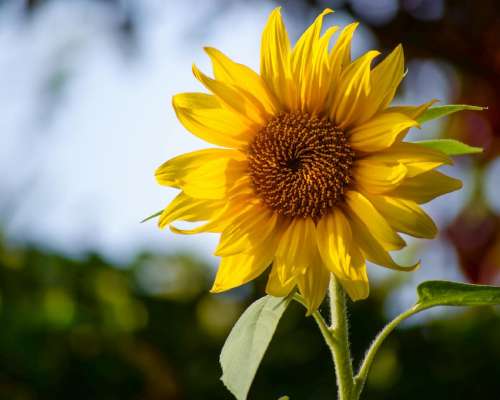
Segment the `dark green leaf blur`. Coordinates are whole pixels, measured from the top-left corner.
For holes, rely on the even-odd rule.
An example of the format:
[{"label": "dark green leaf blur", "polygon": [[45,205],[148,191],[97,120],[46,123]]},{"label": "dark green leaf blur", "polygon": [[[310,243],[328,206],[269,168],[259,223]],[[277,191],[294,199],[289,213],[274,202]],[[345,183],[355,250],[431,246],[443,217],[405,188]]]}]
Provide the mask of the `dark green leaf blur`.
[{"label": "dark green leaf blur", "polygon": [[[206,265],[183,254],[161,257],[144,254],[129,265],[117,267],[106,263],[94,254],[77,261],[33,248],[6,248],[2,246],[0,253],[0,399],[13,400],[49,399],[120,400],[232,399],[220,380],[219,353],[229,330],[245,307],[260,296],[264,283],[261,279],[250,292],[227,295],[211,295],[207,293],[210,283]],[[500,327],[498,310],[488,307],[469,309],[464,313],[396,331],[383,346],[375,361],[364,399],[441,399],[494,398],[498,392],[498,377],[500,373]],[[336,393],[328,352],[313,320],[304,316],[304,309],[293,302],[282,319],[250,391],[250,399],[276,399],[285,394],[292,399],[333,399]],[[353,357],[358,362],[373,337],[386,321],[382,305],[391,285],[375,290],[367,301],[357,303],[350,309]],[[170,279],[155,279],[155,273]]]}]

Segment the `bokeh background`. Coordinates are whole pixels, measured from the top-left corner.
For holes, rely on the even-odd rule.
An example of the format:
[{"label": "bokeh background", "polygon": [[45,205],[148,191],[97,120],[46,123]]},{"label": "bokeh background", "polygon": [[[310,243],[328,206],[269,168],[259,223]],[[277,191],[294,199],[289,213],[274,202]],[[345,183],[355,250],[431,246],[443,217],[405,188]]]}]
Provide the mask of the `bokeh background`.
[{"label": "bokeh background", "polygon": [[[154,222],[139,224],[141,219],[164,207],[175,192],[155,185],[153,170],[172,155],[204,147],[204,143],[187,133],[176,120],[169,101],[174,93],[201,89],[191,75],[191,63],[210,69],[201,46],[216,46],[237,60],[257,69],[261,30],[271,9],[280,4],[293,40],[326,5],[337,10],[326,22],[345,25],[355,19],[363,22],[352,45],[354,57],[373,47],[387,53],[399,43],[404,45],[408,71],[395,103],[418,104],[435,97],[445,103],[463,103],[489,106],[484,112],[467,112],[429,124],[411,134],[411,138],[452,137],[486,149],[482,155],[459,158],[447,172],[464,180],[464,190],[440,198],[426,208],[441,228],[436,241],[411,241],[401,259],[421,258],[423,266],[416,274],[391,273],[372,267],[368,270],[374,283],[370,299],[351,305],[353,356],[356,363],[382,324],[413,303],[417,283],[427,279],[448,279],[477,283],[500,284],[500,119],[498,94],[500,90],[500,17],[497,1],[393,0],[310,1],[217,0],[0,0],[0,400],[62,399],[232,399],[219,380],[218,354],[231,326],[249,303],[262,295],[263,280],[222,295],[207,294],[218,260],[210,255],[216,240],[212,235],[182,238],[156,228]],[[500,309],[491,307],[472,309],[441,309],[412,319],[393,334],[378,355],[363,399],[492,399],[500,397]],[[286,312],[251,390],[250,399],[276,399],[285,394],[294,399],[334,399],[336,391],[328,353],[314,325],[295,304]]]}]

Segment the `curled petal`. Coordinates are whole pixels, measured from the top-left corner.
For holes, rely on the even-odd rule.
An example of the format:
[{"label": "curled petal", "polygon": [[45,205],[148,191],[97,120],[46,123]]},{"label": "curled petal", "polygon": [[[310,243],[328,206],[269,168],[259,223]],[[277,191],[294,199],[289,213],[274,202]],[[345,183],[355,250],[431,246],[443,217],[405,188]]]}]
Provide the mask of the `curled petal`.
[{"label": "curled petal", "polygon": [[156,178],[159,184],[183,189],[186,194],[192,197],[208,199],[219,199],[225,197],[228,191],[240,177],[244,175],[247,167],[247,162],[245,156],[241,153],[235,150],[217,149],[207,149],[184,154],[168,161],[159,167],[156,172]]},{"label": "curled petal", "polygon": [[181,191],[163,211],[158,222],[158,227],[163,228],[177,220],[193,222],[208,220],[212,218],[223,205],[222,201],[203,199],[196,199],[186,195],[186,194]]},{"label": "curled petal", "polygon": [[385,219],[394,230],[411,235],[415,237],[433,239],[437,233],[437,228],[433,221],[414,201],[379,195],[368,196],[369,200]]},{"label": "curled petal", "polygon": [[366,259],[374,263],[387,268],[400,271],[410,272],[416,270],[420,265],[420,261],[412,265],[406,266],[401,265],[395,262],[389,254],[372,234],[365,223],[355,216],[351,216],[350,221],[353,234],[360,249]]},{"label": "curled petal", "polygon": [[258,74],[248,67],[242,64],[234,62],[221,52],[214,48],[206,47],[205,50],[213,62],[214,76],[216,80],[235,86],[253,95],[254,98],[261,102],[262,106],[269,115],[274,115],[278,110],[277,102],[274,96],[262,78]]},{"label": "curled petal", "polygon": [[171,225],[169,229],[175,233],[184,234],[193,234],[205,232],[222,232],[242,216],[245,215],[260,204],[260,201],[251,193],[246,192],[245,185],[240,185],[238,181],[229,192],[227,198],[219,200],[221,206],[218,209],[205,224],[191,229],[180,229]]},{"label": "curled petal", "polygon": [[183,124],[185,128],[196,136],[210,143],[224,147],[240,148],[247,144],[252,136],[251,131],[251,126],[246,123],[237,113],[223,108],[215,96],[202,93],[184,93],[173,96],[172,103],[178,119]]},{"label": "curled petal", "polygon": [[263,106],[253,95],[242,89],[230,84],[216,80],[210,78],[201,72],[197,67],[193,65],[193,73],[198,80],[209,90],[213,93],[224,107],[238,114],[245,124],[252,126],[260,126],[265,122],[268,115]]},{"label": "curled petal", "polygon": [[351,191],[346,194],[346,204],[348,208],[350,216],[354,216],[365,225],[367,230],[385,250],[395,250],[403,248],[405,244],[404,240],[396,233],[368,199],[360,193],[355,191]]}]

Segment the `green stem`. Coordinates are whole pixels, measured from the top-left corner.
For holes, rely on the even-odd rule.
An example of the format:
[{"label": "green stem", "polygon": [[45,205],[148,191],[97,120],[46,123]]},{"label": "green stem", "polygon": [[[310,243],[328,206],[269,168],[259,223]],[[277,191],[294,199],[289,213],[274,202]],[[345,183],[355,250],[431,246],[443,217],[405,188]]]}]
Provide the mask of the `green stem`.
[{"label": "green stem", "polygon": [[344,291],[339,281],[332,275],[329,288],[330,302],[331,326],[329,330],[330,335],[333,339],[332,344],[329,344],[334,359],[337,382],[339,400],[350,400],[352,395],[354,382],[352,364],[350,352],[348,332],[348,324],[346,308],[346,300]]},{"label": "green stem", "polygon": [[371,366],[377,352],[380,347],[389,334],[393,331],[398,324],[409,317],[421,311],[426,308],[417,304],[417,305],[399,315],[387,325],[384,328],[377,336],[371,345],[367,352],[358,372],[358,373],[354,379],[354,385],[352,399],[355,400],[359,399],[359,397],[362,391],[368,375]]},{"label": "green stem", "polygon": [[[332,354],[334,360],[338,391],[338,400],[350,400],[354,383],[348,336],[348,329],[345,294],[342,287],[332,274],[329,288],[330,306],[331,321],[332,325],[329,328],[324,319],[318,310],[314,311],[312,315],[320,330]],[[307,305],[302,297],[298,293],[294,293],[292,298],[307,308]]]},{"label": "green stem", "polygon": [[[320,330],[325,340],[330,347],[334,340],[328,327],[324,319],[318,310],[317,310],[312,313],[312,315]],[[301,304],[307,309],[307,305],[302,296],[301,297],[298,293],[294,293],[292,298]]]}]

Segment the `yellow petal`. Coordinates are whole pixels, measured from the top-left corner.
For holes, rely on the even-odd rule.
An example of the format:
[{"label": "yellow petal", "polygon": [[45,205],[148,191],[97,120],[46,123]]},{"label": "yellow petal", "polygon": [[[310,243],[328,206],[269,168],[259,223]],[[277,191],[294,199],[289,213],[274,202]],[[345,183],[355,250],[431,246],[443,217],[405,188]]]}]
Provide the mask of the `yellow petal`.
[{"label": "yellow petal", "polygon": [[158,224],[160,228],[163,228],[172,222],[178,220],[193,222],[200,221],[209,220],[223,205],[222,201],[202,199],[195,199],[188,196],[181,191],[163,211],[159,219]]},{"label": "yellow petal", "polygon": [[330,278],[330,273],[322,264],[317,249],[315,257],[310,260],[310,264],[306,271],[298,275],[296,279],[299,290],[305,301],[308,311],[308,316],[320,306],[324,299],[326,294]]},{"label": "yellow petal", "polygon": [[393,112],[400,113],[404,114],[410,118],[415,120],[427,110],[431,106],[439,100],[434,99],[418,106],[396,106],[387,108],[385,112]]},{"label": "yellow petal", "polygon": [[409,266],[404,266],[395,262],[389,254],[368,229],[367,225],[360,220],[356,215],[350,215],[350,222],[353,235],[356,239],[356,242],[366,259],[374,263],[387,268],[400,271],[408,271],[408,272],[416,270],[420,264],[419,262]]},{"label": "yellow petal", "polygon": [[353,301],[368,297],[369,292],[368,279],[364,259],[359,250],[353,241],[352,235],[349,223],[340,209],[336,209],[319,220],[317,227],[317,235],[318,247],[323,263],[337,278],[341,283]]},{"label": "yellow petal", "polygon": [[261,244],[269,239],[270,235],[276,235],[275,229],[278,218],[278,214],[271,210],[265,206],[254,206],[245,214],[243,214],[224,230],[222,234],[214,255],[219,256],[227,256],[243,252],[252,251],[253,248]]},{"label": "yellow petal", "polygon": [[180,186],[186,175],[211,162],[222,159],[226,160],[228,162],[233,159],[239,161],[244,160],[245,156],[241,152],[234,150],[213,148],[194,151],[177,156],[167,161],[157,168],[155,175],[159,184],[169,186],[180,187]]},{"label": "yellow petal", "polygon": [[274,248],[267,245],[263,245],[255,248],[251,253],[245,254],[239,254],[222,258],[217,272],[215,281],[211,290],[212,293],[217,293],[231,289],[244,284],[256,278],[269,267],[273,258]]},{"label": "yellow petal", "polygon": [[358,187],[369,193],[384,193],[392,190],[402,182],[406,175],[408,169],[402,164],[390,164],[368,159],[360,159],[355,162],[353,172],[354,181]]},{"label": "yellow petal", "polygon": [[184,183],[181,186],[185,193],[194,197],[214,199],[224,198],[229,190],[237,180],[247,172],[247,161],[237,161],[233,159],[229,160],[219,159],[219,160],[211,162],[186,175],[184,179]]},{"label": "yellow petal", "polygon": [[391,191],[386,193],[386,195],[396,197],[412,200],[419,204],[426,203],[437,197],[462,188],[462,182],[454,178],[445,175],[437,171],[430,171],[413,177],[404,179],[398,187]]},{"label": "yellow petal", "polygon": [[210,143],[221,146],[239,148],[247,144],[252,136],[252,127],[246,124],[244,119],[240,118],[237,114],[229,110],[223,108],[215,96],[202,93],[183,93],[174,96],[172,101],[174,109],[179,120],[184,126],[189,131],[198,137]]},{"label": "yellow petal", "polygon": [[303,34],[297,42],[293,50],[291,58],[291,67],[293,76],[299,88],[300,103],[303,107],[305,112],[310,105],[310,91],[312,84],[314,68],[312,67],[317,61],[321,62],[318,58],[317,49],[320,36],[324,16],[334,11],[327,9],[322,12]]},{"label": "yellow petal", "polygon": [[291,50],[290,43],[281,15],[279,6],[271,14],[262,35],[261,50],[261,65],[260,69],[261,75],[264,80],[283,106],[289,110],[296,109],[298,103],[297,92],[292,76],[290,65]]},{"label": "yellow petal", "polygon": [[278,297],[284,297],[288,295],[296,285],[295,280],[289,280],[284,286],[279,278],[276,265],[273,266],[269,275],[266,287],[266,293],[273,296]]},{"label": "yellow petal", "polygon": [[414,201],[395,198],[387,196],[376,195],[374,196],[368,196],[369,200],[381,214],[392,228],[397,231],[411,235],[415,237],[432,239],[437,235],[437,228],[433,221]]},{"label": "yellow petal", "polygon": [[[338,278],[344,289],[350,297],[352,301],[356,301],[366,299],[369,295],[369,282],[367,272],[366,264],[363,263],[362,267],[350,269],[350,275],[346,278]],[[356,249],[352,251],[357,254],[355,257],[365,260],[364,259],[359,249],[355,248]]]},{"label": "yellow petal", "polygon": [[304,96],[303,110],[315,114],[319,114],[329,107],[325,105],[332,89],[332,76],[330,68],[328,49],[331,37],[338,29],[337,25],[328,29],[319,40],[315,42],[314,51],[314,55],[311,63],[307,87]]},{"label": "yellow petal", "polygon": [[341,74],[340,80],[332,106],[331,117],[341,129],[349,128],[355,120],[363,117],[367,111],[365,108],[365,102],[371,91],[370,76],[370,65],[374,58],[380,54],[378,51],[369,51],[348,66]]},{"label": "yellow petal", "polygon": [[412,177],[446,164],[450,165],[453,164],[452,159],[442,152],[428,148],[424,146],[413,143],[400,142],[395,144],[386,150],[371,154],[363,159],[382,163],[403,164],[407,169],[406,177]]},{"label": "yellow petal", "polygon": [[332,93],[336,92],[339,82],[341,74],[351,62],[351,44],[353,35],[359,24],[356,22],[350,24],[344,28],[332,49],[329,57],[330,71],[331,77]]},{"label": "yellow petal", "polygon": [[184,154],[168,161],[159,167],[156,172],[156,177],[159,184],[169,186],[182,188],[187,195],[198,198],[211,199],[219,199],[224,197],[235,182],[235,181],[246,173],[247,165],[246,157],[240,152],[235,150],[217,149],[206,149]]},{"label": "yellow petal", "polygon": [[401,133],[411,127],[419,125],[415,120],[401,113],[393,112],[384,112],[376,116],[370,120],[354,128],[349,131],[349,138],[351,146],[356,150],[364,152],[373,152],[382,150],[391,146],[401,135]]},{"label": "yellow petal", "polygon": [[348,208],[349,216],[355,215],[366,227],[371,236],[386,250],[395,250],[403,248],[405,244],[404,240],[395,232],[380,213],[376,209],[368,199],[360,193],[355,191],[349,191],[346,195],[346,204]]},{"label": "yellow petal", "polygon": [[344,277],[348,275],[350,268],[356,268],[361,266],[353,263],[351,253],[352,239],[352,235],[349,223],[341,210],[337,208],[330,213],[321,218],[318,222],[317,227],[317,238],[319,251],[323,261],[328,269],[338,277]]},{"label": "yellow petal", "polygon": [[276,252],[275,264],[278,269],[279,277],[284,285],[292,277],[304,272],[317,252],[315,225],[311,218],[302,219],[296,218],[285,228]]},{"label": "yellow petal", "polygon": [[204,74],[193,64],[193,73],[198,80],[209,90],[213,93],[224,107],[238,114],[246,124],[252,126],[256,129],[264,124],[268,116],[267,112],[259,101],[251,94],[233,85],[216,80],[210,78]]},{"label": "yellow petal", "polygon": [[180,229],[171,225],[169,229],[175,233],[184,234],[195,234],[205,232],[222,232],[236,220],[247,213],[253,208],[259,206],[259,200],[252,194],[241,193],[243,194],[232,197],[230,193],[227,199],[221,199],[222,206],[215,212],[207,223],[191,229]]},{"label": "yellow petal", "polygon": [[386,58],[375,67],[371,73],[371,83],[372,89],[370,94],[366,100],[365,105],[367,110],[363,117],[358,119],[357,123],[364,122],[380,111],[384,110],[388,106],[392,100],[398,87],[404,76],[404,57],[402,45],[398,45]]},{"label": "yellow petal", "polygon": [[205,50],[211,59],[213,64],[214,76],[216,80],[235,86],[254,96],[262,105],[265,110],[269,115],[273,115],[277,113],[279,108],[277,101],[261,77],[251,69],[243,64],[237,63],[231,60],[221,52],[214,48],[206,47]]}]

